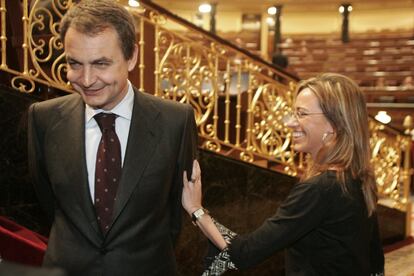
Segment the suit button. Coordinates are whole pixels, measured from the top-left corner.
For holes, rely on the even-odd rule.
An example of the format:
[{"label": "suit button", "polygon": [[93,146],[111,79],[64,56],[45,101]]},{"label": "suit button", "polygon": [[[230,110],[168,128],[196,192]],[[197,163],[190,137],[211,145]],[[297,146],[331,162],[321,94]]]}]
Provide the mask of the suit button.
[{"label": "suit button", "polygon": [[108,252],[106,248],[101,248],[100,251],[101,254],[104,255]]}]

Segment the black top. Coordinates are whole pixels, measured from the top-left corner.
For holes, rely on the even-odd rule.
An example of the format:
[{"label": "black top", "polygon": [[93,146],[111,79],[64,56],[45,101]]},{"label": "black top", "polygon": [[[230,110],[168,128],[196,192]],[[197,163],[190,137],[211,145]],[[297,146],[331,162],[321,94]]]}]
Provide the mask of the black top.
[{"label": "black top", "polygon": [[348,195],[343,192],[333,171],[329,171],[294,186],[289,195],[274,216],[265,221],[263,225],[251,234],[238,236],[232,240],[227,252],[232,263],[239,269],[248,268],[263,261],[277,251],[286,248],[286,275],[293,275],[382,275],[384,268],[384,258],[378,232],[378,224],[376,215],[368,217],[360,182],[353,180],[347,181]]}]

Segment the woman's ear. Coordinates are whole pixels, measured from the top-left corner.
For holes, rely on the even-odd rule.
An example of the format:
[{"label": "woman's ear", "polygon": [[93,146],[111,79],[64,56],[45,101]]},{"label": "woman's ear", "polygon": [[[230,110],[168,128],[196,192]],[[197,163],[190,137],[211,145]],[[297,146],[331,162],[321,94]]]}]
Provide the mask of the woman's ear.
[{"label": "woman's ear", "polygon": [[322,137],[322,141],[324,142],[328,141],[326,139],[329,137],[327,136],[333,135],[336,133],[332,131],[328,131],[324,133]]}]

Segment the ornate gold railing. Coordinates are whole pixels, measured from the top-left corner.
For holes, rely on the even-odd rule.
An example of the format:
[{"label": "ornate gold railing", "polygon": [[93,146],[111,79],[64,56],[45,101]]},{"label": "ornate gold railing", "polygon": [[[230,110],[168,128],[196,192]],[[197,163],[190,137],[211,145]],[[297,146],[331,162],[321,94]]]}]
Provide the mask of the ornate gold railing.
[{"label": "ornate gold railing", "polygon": [[406,220],[406,231],[407,237],[411,232],[411,209],[412,205],[410,187],[414,171],[412,164],[413,151],[412,147],[414,142],[408,134],[412,131],[413,127],[412,123],[406,127],[406,135],[385,126],[371,119],[370,124],[372,158],[372,162],[374,166],[378,190],[380,197],[380,203],[396,208],[407,213]]},{"label": "ornate gold railing", "polygon": [[[132,82],[142,91],[153,92],[156,96],[191,104],[194,108],[200,136],[203,148],[295,176],[303,169],[304,157],[300,154],[296,154],[290,147],[291,135],[281,119],[292,107],[293,93],[297,79],[288,73],[276,69],[264,60],[198,28],[154,4],[145,2],[138,8],[128,8],[136,19],[138,44],[140,52],[138,66],[131,78]],[[29,7],[28,0],[23,0],[21,8],[14,0],[0,0],[1,32],[1,60],[0,71],[7,74],[8,85],[24,93],[36,93],[38,85],[44,85],[68,92],[72,90],[65,77],[66,69],[62,43],[58,37],[59,22],[64,13],[72,4],[72,0],[35,0]],[[372,135],[373,163],[377,173],[378,185],[381,196],[388,199],[394,207],[410,214],[410,180],[413,173],[410,164],[410,138],[373,121],[370,126]],[[11,5],[20,9],[21,19],[9,24],[12,28],[6,28],[6,21],[16,17],[18,11],[13,9],[13,16],[8,9]],[[8,57],[13,51],[15,60],[9,62]],[[9,41],[8,29],[12,36]],[[16,35],[20,35],[20,40],[16,39]]]},{"label": "ornate gold railing", "polygon": [[[63,45],[58,37],[58,31],[59,21],[53,19],[60,19],[71,4],[71,1],[32,1],[31,11],[29,12],[28,0],[24,0],[21,6],[8,0],[0,0],[1,6],[0,10],[1,18],[1,62],[0,69],[14,76],[11,80],[10,85],[21,92],[28,93],[34,92],[36,87],[36,82],[70,92],[70,88],[65,82],[63,77],[66,65],[64,62]],[[22,52],[17,54],[19,60],[14,60],[15,69],[11,67],[8,62],[8,53],[19,50],[15,45],[17,40],[21,40],[20,51]],[[6,20],[10,22],[9,26],[14,32],[11,42],[7,44],[8,38],[6,31]],[[21,15],[21,21],[12,22],[11,18],[19,18],[15,15]],[[11,6],[12,10],[8,10],[6,2]],[[21,27],[20,32],[16,28]],[[16,64],[20,65],[16,69]]]}]

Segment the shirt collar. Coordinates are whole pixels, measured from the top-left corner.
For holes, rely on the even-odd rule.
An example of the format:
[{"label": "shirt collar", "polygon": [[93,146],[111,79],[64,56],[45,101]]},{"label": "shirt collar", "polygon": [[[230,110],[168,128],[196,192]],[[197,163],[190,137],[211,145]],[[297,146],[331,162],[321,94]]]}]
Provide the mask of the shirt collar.
[{"label": "shirt collar", "polygon": [[128,120],[131,120],[134,98],[134,94],[133,90],[132,85],[128,79],[128,89],[127,93],[121,101],[121,102],[116,105],[112,110],[107,111],[100,109],[95,109],[89,105],[85,104],[85,123],[88,124],[93,117],[97,114],[103,112],[109,113],[113,113],[119,116]]}]

